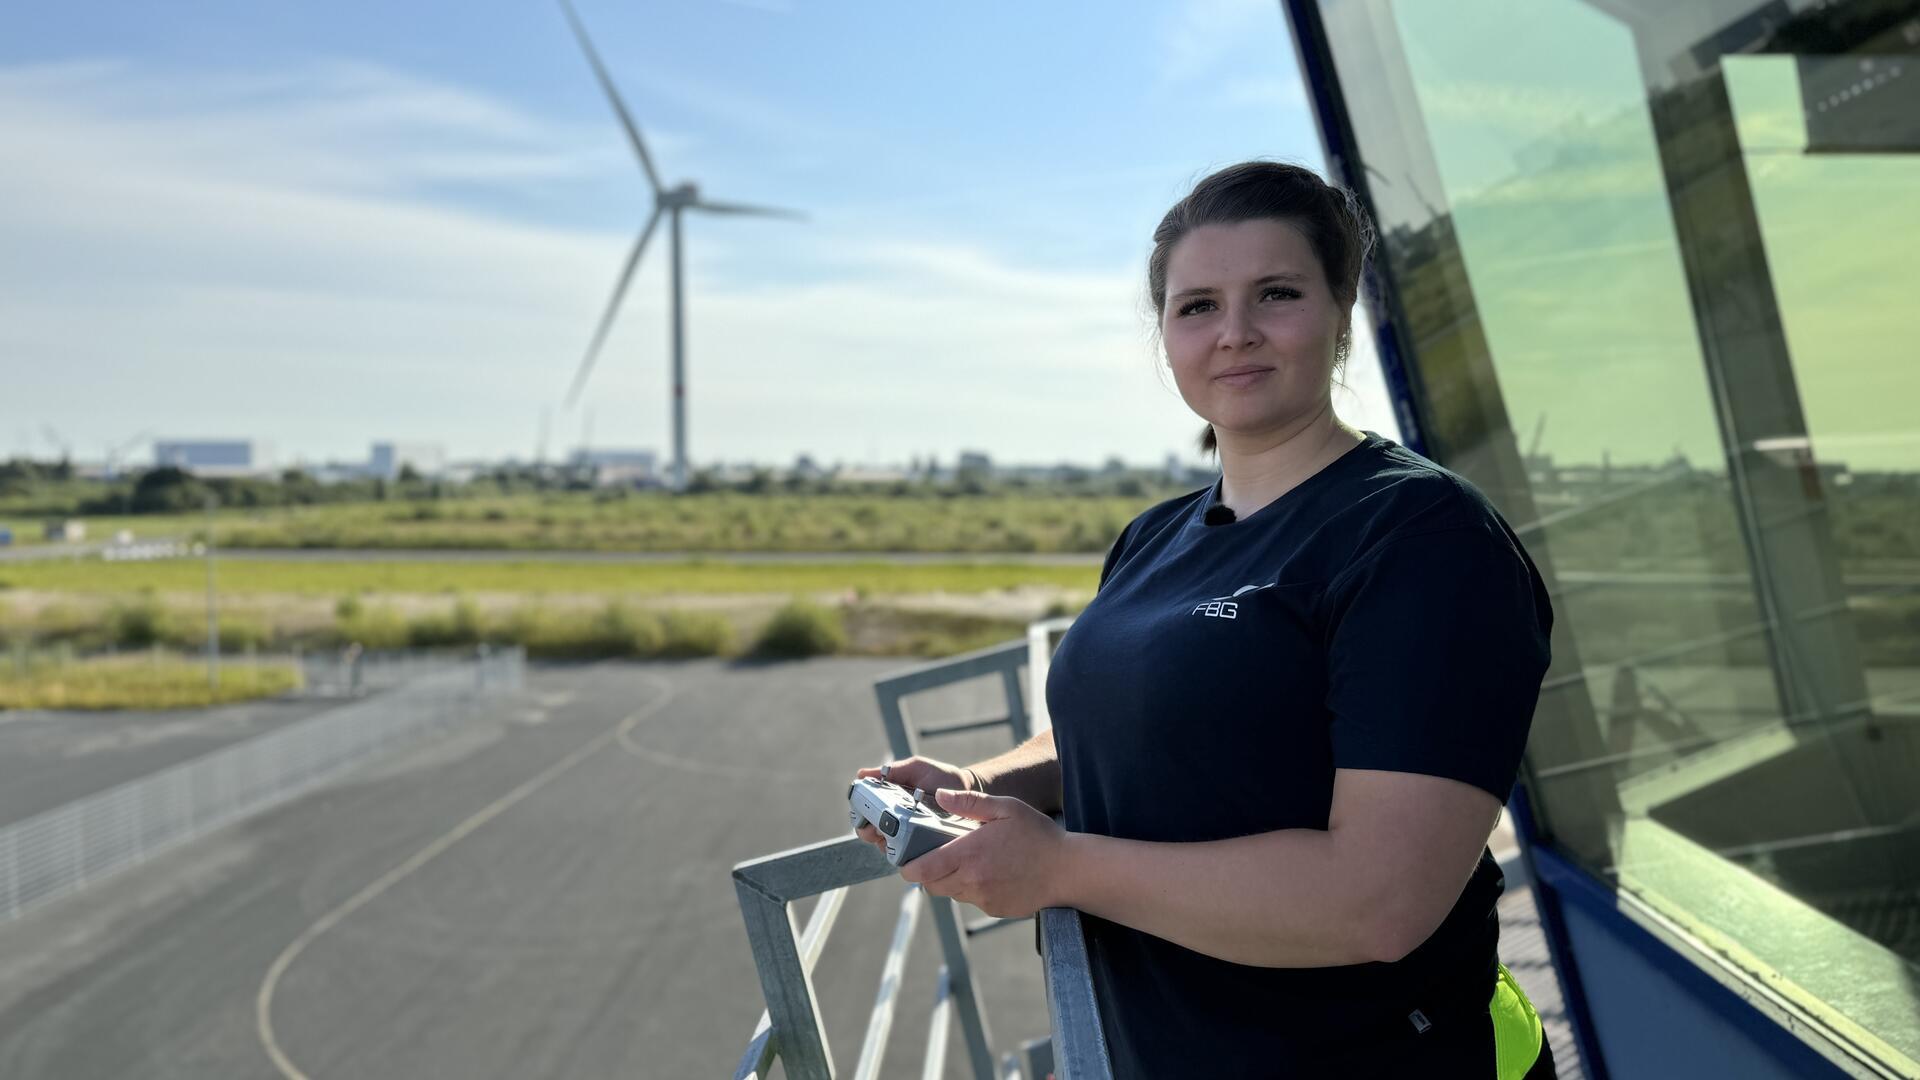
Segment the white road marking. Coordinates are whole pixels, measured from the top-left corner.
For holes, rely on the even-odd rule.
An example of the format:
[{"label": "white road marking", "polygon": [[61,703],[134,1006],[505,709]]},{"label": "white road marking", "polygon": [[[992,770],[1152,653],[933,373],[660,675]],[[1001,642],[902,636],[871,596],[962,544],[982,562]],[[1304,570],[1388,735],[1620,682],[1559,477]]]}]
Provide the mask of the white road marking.
[{"label": "white road marking", "polygon": [[272,1025],[272,999],[279,982],[305,948],[330,929],[461,840],[555,778],[622,736],[669,702],[676,694],[675,688],[661,677],[645,673],[643,677],[661,687],[663,695],[472,815],[312,923],[272,962],[256,996],[256,1029],[263,1047],[277,1070],[289,1080],[311,1080],[287,1056],[278,1043]]},{"label": "white road marking", "polygon": [[716,764],[689,759],[650,748],[634,742],[629,731],[623,731],[616,737],[620,747],[633,755],[652,762],[685,771],[718,776],[736,776],[750,775],[817,782],[820,778],[818,773],[775,769],[742,764]]}]

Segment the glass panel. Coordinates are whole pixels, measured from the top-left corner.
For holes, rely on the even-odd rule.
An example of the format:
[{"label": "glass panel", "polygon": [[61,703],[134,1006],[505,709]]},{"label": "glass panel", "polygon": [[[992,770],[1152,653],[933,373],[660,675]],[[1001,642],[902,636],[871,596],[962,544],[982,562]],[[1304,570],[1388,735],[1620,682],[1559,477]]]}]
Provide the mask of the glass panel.
[{"label": "glass panel", "polygon": [[[1793,998],[1883,1060],[1912,1067],[1920,1049],[1920,535],[1920,365],[1903,322],[1919,278],[1906,251],[1920,224],[1920,159],[1911,157],[1920,75],[1899,53],[1920,41],[1913,3],[1823,7],[1762,3],[1325,0],[1321,6],[1375,211],[1397,322],[1424,390],[1429,450],[1487,491],[1521,532],[1556,593],[1555,653],[1529,754],[1534,800],[1560,848],[1685,926],[1715,952]],[[1878,56],[1786,55],[1854,49]]]},{"label": "glass panel", "polygon": [[[1821,833],[1807,827],[1731,857],[1907,959],[1920,964],[1920,742],[1912,733],[1920,712],[1920,421],[1920,372],[1909,311],[1918,275],[1912,265],[1911,238],[1920,234],[1920,141],[1911,125],[1920,115],[1920,77],[1892,86],[1914,64],[1898,59],[1767,56],[1729,58],[1724,72],[1808,432],[1809,453],[1831,518],[1836,558],[1858,642],[1868,719],[1858,736],[1887,770],[1858,777],[1865,790],[1832,793],[1859,801],[1862,824]],[[1825,143],[1843,152],[1810,154],[1809,122],[1819,116]],[[1819,108],[1837,91],[1856,111]],[[1898,102],[1905,130],[1887,124],[1889,101]],[[1844,152],[1858,146],[1874,147],[1874,153]]]}]

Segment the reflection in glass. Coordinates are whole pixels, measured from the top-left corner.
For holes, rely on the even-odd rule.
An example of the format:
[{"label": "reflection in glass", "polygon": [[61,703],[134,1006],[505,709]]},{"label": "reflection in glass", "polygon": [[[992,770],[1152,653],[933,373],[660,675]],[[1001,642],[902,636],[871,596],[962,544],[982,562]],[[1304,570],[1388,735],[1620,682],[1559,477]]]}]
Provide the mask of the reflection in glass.
[{"label": "reflection in glass", "polygon": [[1920,360],[1906,323],[1917,284],[1909,240],[1919,234],[1920,4],[1797,5],[1481,0],[1445,5],[1383,0],[1323,0],[1321,7],[1372,206],[1382,227],[1381,269],[1421,393],[1428,448],[1499,502],[1548,575],[1561,625],[1529,755],[1533,797],[1556,844],[1608,882],[1645,901],[1736,967],[1784,992],[1886,1062],[1920,1061],[1920,587]]}]

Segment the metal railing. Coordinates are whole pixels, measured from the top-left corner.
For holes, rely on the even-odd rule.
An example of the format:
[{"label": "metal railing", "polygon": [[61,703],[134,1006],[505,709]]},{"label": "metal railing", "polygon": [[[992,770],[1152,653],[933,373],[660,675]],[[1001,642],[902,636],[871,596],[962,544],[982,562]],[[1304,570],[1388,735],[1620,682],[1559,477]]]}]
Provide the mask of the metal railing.
[{"label": "metal railing", "polygon": [[390,652],[365,651],[350,645],[342,649],[298,654],[296,658],[301,668],[303,680],[302,695],[313,697],[354,697],[403,685],[430,676],[462,671],[476,674],[473,650],[426,652],[414,650]]},{"label": "metal railing", "polygon": [[225,825],[294,798],[376,756],[459,720],[478,696],[520,688],[524,675],[524,651],[517,648],[488,652],[449,669],[426,674],[386,693],[334,709],[0,828],[0,920],[8,920]]},{"label": "metal railing", "polygon": [[[833,1060],[822,1025],[812,977],[814,964],[835,921],[849,886],[896,874],[895,868],[873,847],[856,837],[845,837],[742,863],[732,874],[767,1006],[735,1073],[736,1078],[767,1078],[777,1056],[789,1078],[834,1077]],[[947,907],[951,922],[951,900],[926,896],[917,886],[907,889],[854,1076],[863,1080],[875,1077],[893,1017],[895,997],[921,902]],[[955,977],[950,963],[940,969],[940,985],[924,1075],[938,1077],[944,1064],[946,1031]],[[797,929],[790,904],[815,895],[822,896],[804,932]],[[942,934],[942,945],[953,945],[950,934]],[[991,1062],[983,1077],[993,1077]]]},{"label": "metal railing", "polygon": [[[766,1005],[734,1074],[737,1080],[769,1077],[777,1057],[789,1078],[830,1078],[836,1075],[811,975],[850,887],[898,873],[870,843],[848,836],[741,863],[732,873]],[[1060,1080],[1106,1080],[1112,1073],[1097,1009],[1079,915],[1071,909],[1052,908],[1041,911],[1041,938],[1052,1039],[1032,1041],[996,1069],[983,1044],[969,1044],[970,1073],[978,1080],[1025,1074],[1037,1078],[1051,1072]],[[900,912],[853,1077],[864,1080],[877,1076],[915,923],[923,903],[935,914],[946,964],[941,965],[922,1071],[927,1080],[943,1075],[949,1027],[955,1013],[977,1010],[965,945],[949,898],[928,895],[914,885],[903,893]],[[803,930],[797,923],[791,904],[815,895],[821,897]]]},{"label": "metal railing", "polygon": [[[894,1003],[912,934],[923,904],[936,923],[944,962],[940,968],[922,1074],[928,1080],[943,1075],[950,1024],[957,1018],[974,1080],[1052,1073],[1061,1080],[1104,1080],[1112,1074],[1092,984],[1079,912],[1048,908],[1039,914],[1037,940],[1046,978],[1052,1038],[1031,1040],[995,1065],[987,1025],[975,991],[966,944],[971,937],[1023,920],[984,919],[962,927],[952,900],[907,888],[854,1074],[858,1080],[875,1077],[894,1019]],[[812,980],[814,966],[850,887],[897,873],[873,846],[849,836],[740,863],[732,874],[767,1007],[736,1070],[735,1078],[766,1077],[777,1057],[790,1078],[832,1078],[835,1074]],[[1035,726],[1020,679],[1020,666],[1028,665],[1040,725],[1044,730],[1044,675],[1055,635],[1070,619],[1036,623],[1028,637],[877,680],[875,690],[890,749],[896,759],[912,756],[919,739],[1007,726],[1016,745],[1030,737]],[[914,729],[905,698],[971,678],[998,677],[1007,701],[1006,713]],[[820,898],[804,930],[798,926],[790,905],[814,895]]]},{"label": "metal railing", "polygon": [[[1033,734],[1032,719],[1027,706],[1027,695],[1021,684],[1019,668],[1029,661],[1030,645],[1024,638],[915,668],[877,680],[874,685],[882,721],[891,753],[898,759],[913,756],[920,739],[976,731],[1003,725],[1009,726],[1015,746]],[[905,699],[912,695],[982,676],[999,676],[1006,702],[1006,713],[914,729]]]}]

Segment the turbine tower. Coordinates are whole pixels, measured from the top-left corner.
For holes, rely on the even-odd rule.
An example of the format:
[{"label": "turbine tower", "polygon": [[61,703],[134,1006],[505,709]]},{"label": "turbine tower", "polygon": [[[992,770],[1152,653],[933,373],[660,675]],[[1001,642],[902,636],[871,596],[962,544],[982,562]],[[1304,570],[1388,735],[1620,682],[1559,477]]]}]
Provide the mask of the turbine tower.
[{"label": "turbine tower", "polygon": [[567,396],[569,409],[577,401],[648,242],[663,215],[670,215],[670,296],[672,364],[672,429],[673,441],[672,486],[675,491],[685,491],[687,480],[684,359],[684,321],[682,253],[682,212],[689,209],[724,214],[777,217],[804,220],[804,215],[790,210],[703,199],[694,183],[683,182],[670,189],[663,186],[641,135],[569,0],[558,1],[600,84],[627,135],[653,193],[654,208],[629,255]]}]

